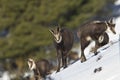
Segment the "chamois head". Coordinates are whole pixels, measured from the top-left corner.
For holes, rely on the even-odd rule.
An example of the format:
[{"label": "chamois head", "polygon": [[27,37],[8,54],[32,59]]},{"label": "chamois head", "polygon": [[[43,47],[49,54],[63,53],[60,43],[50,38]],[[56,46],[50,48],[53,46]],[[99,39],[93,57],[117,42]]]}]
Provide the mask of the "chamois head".
[{"label": "chamois head", "polygon": [[62,28],[58,27],[54,29],[51,29],[49,30],[52,34],[54,36],[54,40],[58,43],[60,43],[62,40],[61,29]]},{"label": "chamois head", "polygon": [[29,58],[27,62],[30,70],[36,69],[36,64],[34,60],[30,58]]},{"label": "chamois head", "polygon": [[113,19],[109,19],[111,20],[105,22],[107,26],[107,32],[111,32],[112,30],[112,33],[116,34],[115,28],[115,24],[113,23]]}]

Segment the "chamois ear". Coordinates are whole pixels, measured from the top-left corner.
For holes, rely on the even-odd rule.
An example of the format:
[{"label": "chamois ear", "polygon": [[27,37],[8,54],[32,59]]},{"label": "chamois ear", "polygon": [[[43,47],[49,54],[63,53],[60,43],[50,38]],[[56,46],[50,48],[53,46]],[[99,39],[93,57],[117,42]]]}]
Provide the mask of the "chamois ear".
[{"label": "chamois ear", "polygon": [[54,30],[50,29],[49,28],[50,33],[54,34]]},{"label": "chamois ear", "polygon": [[113,19],[112,17],[109,21],[109,23],[111,23],[112,25],[113,21]]},{"label": "chamois ear", "polygon": [[107,21],[104,22],[108,25],[110,23]]},{"label": "chamois ear", "polygon": [[61,27],[59,25],[57,28],[58,33],[60,30],[61,32]]}]

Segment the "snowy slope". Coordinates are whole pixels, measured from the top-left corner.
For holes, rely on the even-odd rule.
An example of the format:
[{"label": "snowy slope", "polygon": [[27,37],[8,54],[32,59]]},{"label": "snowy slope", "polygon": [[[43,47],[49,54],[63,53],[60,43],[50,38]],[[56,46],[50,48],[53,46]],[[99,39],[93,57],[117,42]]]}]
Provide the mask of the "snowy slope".
[{"label": "snowy slope", "polygon": [[[69,66],[65,69],[64,69],[57,73],[53,73],[53,74],[49,76],[54,80],[120,80],[120,40],[119,42],[120,35],[119,37],[120,31],[120,17],[119,17],[115,19],[116,27],[115,29],[117,33],[116,35],[110,34],[109,33],[110,39],[110,40],[109,44],[106,45],[99,49],[97,50],[101,52],[96,56],[93,56],[93,54],[86,54],[87,58],[87,61],[83,63],[79,62],[81,61],[79,60],[73,64]],[[119,0],[115,2],[115,5],[120,5],[120,0]],[[118,13],[120,11],[120,7],[119,9]],[[96,73],[95,71],[96,69]]]},{"label": "snowy slope", "polygon": [[[111,43],[107,45],[100,49],[101,52],[96,56],[91,57],[89,56],[88,60],[86,62],[82,63],[79,61],[78,61],[75,63],[69,66],[68,68],[64,69],[57,73],[54,73],[50,76],[55,80],[120,80],[120,54],[119,48],[120,42],[118,41],[115,43],[111,44]],[[96,70],[94,69],[100,68],[101,66],[101,71],[99,72],[95,72],[97,73],[93,72]],[[103,50],[102,49],[106,47],[108,47],[107,49]],[[99,61],[98,58],[101,58]]]}]

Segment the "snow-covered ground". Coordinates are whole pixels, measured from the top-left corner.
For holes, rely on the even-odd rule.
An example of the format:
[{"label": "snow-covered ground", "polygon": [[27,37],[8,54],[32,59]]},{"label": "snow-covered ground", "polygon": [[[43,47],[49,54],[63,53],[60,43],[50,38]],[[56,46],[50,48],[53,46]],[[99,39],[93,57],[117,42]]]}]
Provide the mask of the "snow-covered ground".
[{"label": "snow-covered ground", "polygon": [[[101,52],[96,56],[93,56],[93,54],[86,54],[87,58],[87,61],[83,63],[79,62],[81,61],[79,60],[73,64],[68,67],[69,68],[64,69],[57,73],[53,73],[53,74],[49,76],[51,76],[53,80],[120,80],[120,40],[119,42],[120,35],[119,37],[120,31],[120,17],[117,17],[115,20],[116,25],[115,29],[117,33],[116,35],[110,34],[109,33],[110,38],[110,42],[106,45],[99,49],[97,50]],[[115,2],[115,5],[120,5],[120,0],[119,0]],[[120,11],[120,7],[119,6],[119,10],[118,12]],[[87,51],[90,49],[86,50]]]},{"label": "snow-covered ground", "polygon": [[[106,45],[100,49],[98,50],[102,51],[96,56],[91,56],[93,55],[89,56],[89,57],[87,61],[83,63],[80,62],[80,60],[73,64],[68,67],[69,68],[64,69],[57,73],[54,73],[50,76],[55,80],[120,80],[120,52],[119,48],[120,50],[119,44],[120,46],[120,41],[115,41],[115,43],[111,44],[113,43],[110,43]],[[98,69],[101,68],[101,71],[97,71],[97,69]],[[101,50],[105,48],[108,48],[104,50]],[[96,73],[95,71],[96,69]]]}]

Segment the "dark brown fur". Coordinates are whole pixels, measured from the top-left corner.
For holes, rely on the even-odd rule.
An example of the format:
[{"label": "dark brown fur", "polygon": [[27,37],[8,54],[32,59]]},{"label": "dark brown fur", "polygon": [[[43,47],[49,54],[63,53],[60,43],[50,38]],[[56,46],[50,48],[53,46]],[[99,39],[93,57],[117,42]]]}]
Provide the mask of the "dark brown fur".
[{"label": "dark brown fur", "polygon": [[[115,24],[112,24],[112,20],[111,23],[107,22],[95,21],[97,22],[93,21],[95,22],[91,22],[85,25],[84,26],[84,27],[79,30],[81,31],[78,31],[78,37],[80,37],[81,51],[81,62],[87,61],[86,60],[86,58],[84,54],[84,49],[89,45],[92,40],[96,41],[95,42],[95,55],[97,55],[97,53],[96,53],[98,48],[100,47],[98,46],[102,44],[99,44],[99,38],[102,34],[103,36],[105,32],[106,32],[107,28],[111,28],[110,29],[113,33],[117,33],[114,31]],[[91,37],[89,39],[86,37]]]},{"label": "dark brown fur", "polygon": [[[33,70],[34,74],[34,76],[35,80],[44,80],[46,78],[46,74],[47,76],[50,72],[50,65],[48,61],[49,60],[43,59],[42,59],[38,61],[34,61],[33,59],[29,59],[28,62],[29,68],[32,70]],[[31,67],[34,65],[35,65],[34,68]],[[29,64],[30,64],[30,65],[29,66]],[[31,69],[31,68],[32,68],[32,69]]]},{"label": "dark brown fur", "polygon": [[[61,63],[62,65],[62,67],[66,68],[67,66],[67,57],[68,53],[71,49],[73,45],[73,38],[74,40],[73,33],[71,31],[65,28],[59,28],[58,26],[58,28],[54,30],[53,31],[54,32],[56,32],[55,30],[57,30],[57,31],[58,34],[59,32],[62,37],[62,41],[59,43],[58,43],[54,40],[55,47],[57,52],[58,63],[58,67],[57,72],[59,72]],[[62,59],[62,64],[61,62]]]},{"label": "dark brown fur", "polygon": [[50,73],[50,65],[49,61],[45,59],[41,59],[41,60],[36,62],[36,65],[39,70],[40,74],[43,78],[46,78],[44,77]]}]

